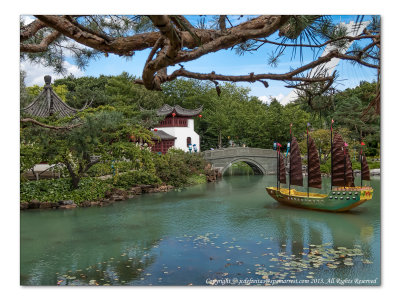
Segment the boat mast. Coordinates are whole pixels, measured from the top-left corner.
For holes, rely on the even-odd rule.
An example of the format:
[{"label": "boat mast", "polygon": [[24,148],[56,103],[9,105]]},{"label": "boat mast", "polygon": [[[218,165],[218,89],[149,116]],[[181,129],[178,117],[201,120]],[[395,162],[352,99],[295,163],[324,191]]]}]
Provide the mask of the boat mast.
[{"label": "boat mast", "polygon": [[310,177],[309,168],[309,129],[310,123],[307,123],[307,197],[309,197],[309,175]]},{"label": "boat mast", "polygon": [[280,190],[280,151],[279,142],[278,145],[278,190]]},{"label": "boat mast", "polygon": [[331,125],[331,152],[330,150],[331,154],[331,191],[333,187],[333,125],[334,121],[332,118]]},{"label": "boat mast", "polygon": [[362,161],[363,159],[362,154],[363,156],[362,150],[362,146],[363,144],[361,134],[360,136],[360,156],[361,172],[361,188],[362,186],[362,177],[363,169],[363,165]]},{"label": "boat mast", "polygon": [[278,150],[277,143],[276,141],[276,145],[277,161],[277,190],[279,190],[279,155]]},{"label": "boat mast", "polygon": [[277,191],[279,188],[279,160],[277,142],[274,142],[273,147],[274,150],[276,150],[277,158],[277,184],[276,182],[277,186]]},{"label": "boat mast", "polygon": [[292,122],[290,125],[290,146],[289,151],[290,157],[289,161],[290,165],[289,172],[289,195],[290,197],[290,193],[291,179],[291,174],[292,162],[292,158],[291,154],[292,148],[291,141],[292,143]]},{"label": "boat mast", "polygon": [[347,181],[346,174],[347,166],[346,153],[346,149],[344,143],[343,146],[344,162],[344,190],[347,185]]}]

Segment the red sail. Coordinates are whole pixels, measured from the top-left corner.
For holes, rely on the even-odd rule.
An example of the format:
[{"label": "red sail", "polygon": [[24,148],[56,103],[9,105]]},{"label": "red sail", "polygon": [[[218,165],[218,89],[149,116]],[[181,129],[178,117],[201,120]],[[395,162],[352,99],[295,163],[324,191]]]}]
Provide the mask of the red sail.
[{"label": "red sail", "polygon": [[370,180],[370,172],[368,164],[365,156],[362,156],[362,172],[361,177],[362,175],[362,180]]},{"label": "red sail", "polygon": [[335,186],[345,186],[345,165],[344,146],[344,142],[342,138],[339,134],[335,134],[333,139],[332,152],[332,184]]},{"label": "red sail", "polygon": [[310,187],[321,188],[322,182],[321,175],[319,158],[317,149],[314,140],[310,137],[309,136],[308,151],[309,149],[308,157],[309,161],[308,162],[308,186]]},{"label": "red sail", "polygon": [[354,187],[354,176],[350,156],[347,150],[346,151],[346,186],[350,187]]},{"label": "red sail", "polygon": [[280,179],[279,179],[281,183],[286,183],[286,170],[284,162],[284,159],[281,153],[280,155]]},{"label": "red sail", "polygon": [[302,167],[300,152],[299,146],[295,137],[293,137],[291,143],[290,164],[290,184],[292,185],[303,186]]}]

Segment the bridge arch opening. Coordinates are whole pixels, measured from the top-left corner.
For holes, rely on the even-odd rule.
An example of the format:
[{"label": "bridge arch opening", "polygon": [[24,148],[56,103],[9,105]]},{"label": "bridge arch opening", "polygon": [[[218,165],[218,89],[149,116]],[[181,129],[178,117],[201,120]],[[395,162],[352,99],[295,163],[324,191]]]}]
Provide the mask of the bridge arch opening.
[{"label": "bridge arch opening", "polygon": [[[242,158],[244,159],[238,159],[234,160],[229,163],[223,168],[221,172],[224,177],[224,175],[228,175],[228,171],[232,172],[233,168],[236,166],[244,165],[249,167],[252,171],[253,175],[261,175],[265,174],[264,168],[257,162],[253,160],[246,158]],[[234,174],[230,173],[229,175],[238,175],[240,174]],[[242,175],[246,174],[246,172],[244,172],[239,175]]]}]

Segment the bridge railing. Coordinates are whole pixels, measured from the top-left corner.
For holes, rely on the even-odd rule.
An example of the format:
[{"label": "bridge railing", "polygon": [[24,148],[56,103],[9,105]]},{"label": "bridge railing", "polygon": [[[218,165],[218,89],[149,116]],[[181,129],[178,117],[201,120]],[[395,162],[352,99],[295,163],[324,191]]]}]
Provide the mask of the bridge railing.
[{"label": "bridge railing", "polygon": [[230,157],[242,156],[263,157],[276,157],[276,151],[271,149],[254,148],[244,147],[230,147],[232,148],[227,148],[212,150],[207,150],[202,152],[205,159],[210,159],[208,160]]}]

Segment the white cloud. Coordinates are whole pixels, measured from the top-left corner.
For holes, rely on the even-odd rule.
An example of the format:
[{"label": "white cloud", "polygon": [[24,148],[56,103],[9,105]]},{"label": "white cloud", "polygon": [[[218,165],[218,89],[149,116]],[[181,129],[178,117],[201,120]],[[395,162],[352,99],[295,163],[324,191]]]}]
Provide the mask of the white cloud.
[{"label": "white cloud", "polygon": [[271,99],[267,96],[259,96],[258,99],[262,102],[268,104],[269,104],[270,100]]},{"label": "white cloud", "polygon": [[280,103],[284,105],[288,103],[283,103],[282,101],[285,97],[285,95],[281,93],[275,96],[269,95],[271,96],[262,95],[264,96],[259,96],[258,99],[264,103],[265,103],[269,104],[271,101],[271,99],[276,98],[278,102],[282,102]]},{"label": "white cloud", "polygon": [[25,61],[20,63],[20,68],[26,72],[26,77],[25,82],[26,86],[38,85],[40,86],[44,85],[44,76],[49,74],[52,78],[52,83],[56,79],[64,78],[67,75],[73,74],[76,77],[80,77],[84,75],[84,72],[77,67],[77,66],[70,63],[66,61],[63,63],[66,70],[67,70],[66,74],[59,74],[55,73],[53,69],[49,67],[45,67],[39,64],[35,64]]},{"label": "white cloud", "polygon": [[23,21],[25,26],[33,22],[36,18],[32,17],[34,16],[26,15],[21,15],[20,17]]}]

